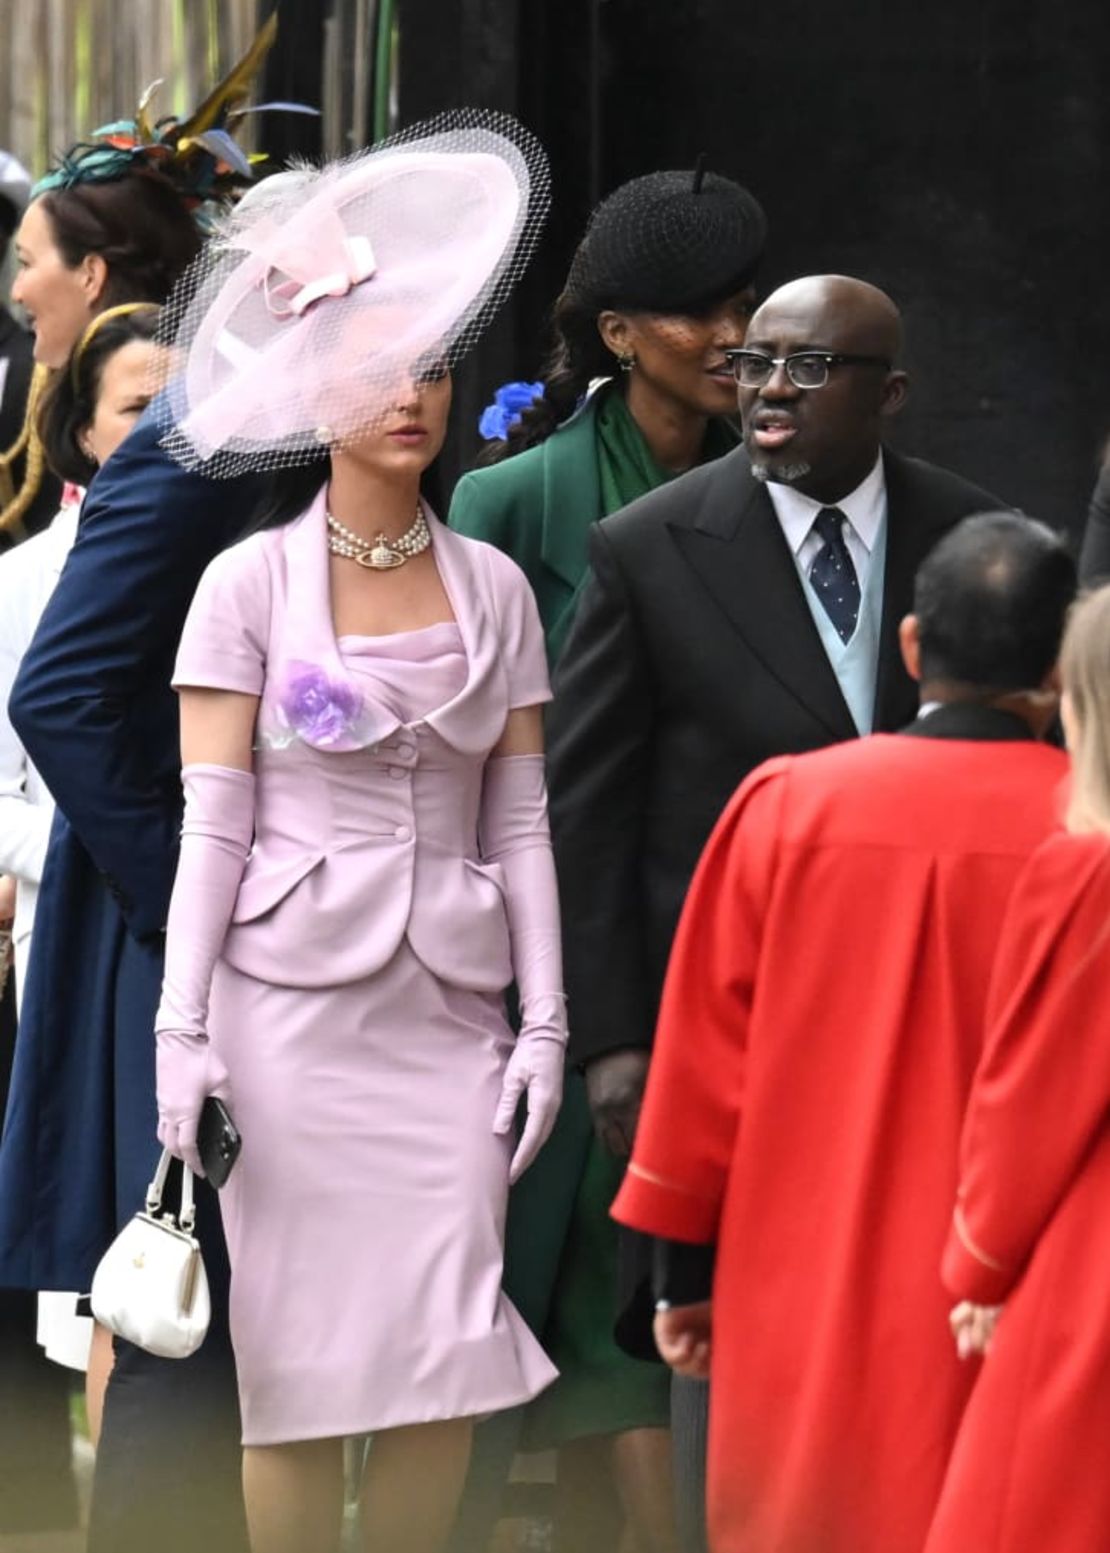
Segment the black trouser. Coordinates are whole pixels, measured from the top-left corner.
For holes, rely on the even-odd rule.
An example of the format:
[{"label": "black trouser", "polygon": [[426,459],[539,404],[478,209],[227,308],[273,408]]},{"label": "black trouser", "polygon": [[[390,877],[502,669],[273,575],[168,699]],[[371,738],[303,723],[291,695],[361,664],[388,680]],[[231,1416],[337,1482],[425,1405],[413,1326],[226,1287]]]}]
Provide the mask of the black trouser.
[{"label": "black trouser", "polygon": [[202,1182],[197,1182],[197,1233],[203,1251],[212,1304],[212,1323],[203,1345],[185,1360],[160,1359],[117,1339],[115,1365],[107,1391],[102,1434],[97,1455],[87,1553],[247,1553],[248,1546],[242,1497],[240,1425],[234,1366],[227,1323],[229,1272],[215,1193]]},{"label": "black trouser", "polygon": [[707,1553],[708,1547],[706,1524],[706,1477],[709,1389],[708,1383],[675,1375],[672,1379],[671,1404],[672,1452],[674,1474],[676,1519],[681,1553]]}]

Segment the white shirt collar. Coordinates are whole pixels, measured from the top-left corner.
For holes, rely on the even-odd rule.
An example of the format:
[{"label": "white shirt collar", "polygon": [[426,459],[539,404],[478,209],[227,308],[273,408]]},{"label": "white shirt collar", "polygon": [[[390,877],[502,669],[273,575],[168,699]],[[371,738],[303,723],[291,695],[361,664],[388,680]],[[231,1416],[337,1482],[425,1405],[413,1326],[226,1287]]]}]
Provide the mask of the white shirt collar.
[{"label": "white shirt collar", "polygon": [[[874,547],[885,508],[885,482],[881,450],[870,472],[852,492],[834,505],[848,520],[856,534],[869,553]],[[776,482],[768,482],[766,487],[791,551],[797,556],[810,533],[815,517],[825,504],[803,494],[791,486]]]}]

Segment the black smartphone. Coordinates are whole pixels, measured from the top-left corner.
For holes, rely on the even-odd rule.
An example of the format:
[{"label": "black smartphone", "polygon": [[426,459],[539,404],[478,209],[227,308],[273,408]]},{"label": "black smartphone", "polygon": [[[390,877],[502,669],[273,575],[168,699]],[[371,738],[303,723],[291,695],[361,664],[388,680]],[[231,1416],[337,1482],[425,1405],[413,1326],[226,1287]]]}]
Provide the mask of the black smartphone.
[{"label": "black smartphone", "polygon": [[225,1184],[241,1150],[242,1139],[224,1103],[216,1096],[208,1096],[203,1105],[197,1131],[197,1145],[201,1163],[208,1181],[217,1191]]}]

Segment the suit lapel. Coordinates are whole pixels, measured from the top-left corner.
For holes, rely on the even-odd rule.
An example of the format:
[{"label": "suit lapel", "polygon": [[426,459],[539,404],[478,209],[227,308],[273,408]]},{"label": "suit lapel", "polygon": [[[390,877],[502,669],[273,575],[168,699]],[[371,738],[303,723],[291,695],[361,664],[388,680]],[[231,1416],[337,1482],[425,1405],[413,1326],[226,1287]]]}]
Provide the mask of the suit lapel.
[{"label": "suit lapel", "polygon": [[816,628],[793,559],[767,492],[751,473],[746,453],[741,448],[715,463],[699,504],[668,523],[678,549],[727,619],[766,668],[837,740],[855,736],[856,728]]}]

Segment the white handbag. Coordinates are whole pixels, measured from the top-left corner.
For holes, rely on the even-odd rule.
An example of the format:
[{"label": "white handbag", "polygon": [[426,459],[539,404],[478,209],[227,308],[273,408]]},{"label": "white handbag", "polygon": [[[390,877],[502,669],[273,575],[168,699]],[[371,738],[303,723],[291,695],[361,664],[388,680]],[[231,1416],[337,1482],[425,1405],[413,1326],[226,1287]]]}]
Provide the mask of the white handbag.
[{"label": "white handbag", "polygon": [[114,1333],[157,1357],[186,1358],[200,1347],[210,1322],[209,1287],[199,1244],[193,1233],[195,1218],[192,1172],[184,1164],[180,1215],[159,1212],[172,1156],[164,1150],[146,1196],[146,1209],[127,1223],[103,1256],[95,1272],[91,1290],[91,1306],[97,1320]]}]

